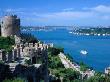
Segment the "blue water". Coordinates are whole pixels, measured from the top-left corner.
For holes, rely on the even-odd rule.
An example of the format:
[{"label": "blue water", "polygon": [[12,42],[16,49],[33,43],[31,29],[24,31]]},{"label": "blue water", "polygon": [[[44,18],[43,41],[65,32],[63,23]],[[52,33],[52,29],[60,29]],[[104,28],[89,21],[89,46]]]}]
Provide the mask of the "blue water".
[{"label": "blue water", "polygon": [[[68,30],[56,30],[52,31],[47,31],[49,32],[41,31],[30,31],[30,33],[31,33],[36,36],[36,37],[42,41],[50,43],[53,43],[58,46],[64,47],[65,52],[70,54],[73,58],[75,61],[82,62],[82,61],[89,66],[94,68],[95,70],[100,71],[104,71],[105,67],[108,67],[110,64],[110,36],[81,36],[70,34]],[[80,54],[80,50],[87,50],[88,52],[88,54],[86,55],[82,55]]]}]

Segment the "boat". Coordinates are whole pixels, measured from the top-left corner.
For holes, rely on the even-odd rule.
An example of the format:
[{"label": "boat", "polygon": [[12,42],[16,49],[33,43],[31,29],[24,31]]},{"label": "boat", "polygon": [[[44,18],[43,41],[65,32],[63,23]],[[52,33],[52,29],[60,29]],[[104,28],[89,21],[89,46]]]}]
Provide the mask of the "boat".
[{"label": "boat", "polygon": [[80,53],[84,55],[88,54],[89,53],[85,50],[81,50]]},{"label": "boat", "polygon": [[71,34],[73,32],[68,32]]}]

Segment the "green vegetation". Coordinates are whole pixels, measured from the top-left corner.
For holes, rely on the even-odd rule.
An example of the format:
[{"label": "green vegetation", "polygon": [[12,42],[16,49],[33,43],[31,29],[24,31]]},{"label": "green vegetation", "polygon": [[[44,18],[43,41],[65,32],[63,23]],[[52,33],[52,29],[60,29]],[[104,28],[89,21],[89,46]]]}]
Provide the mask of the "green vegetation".
[{"label": "green vegetation", "polygon": [[72,70],[74,69],[66,69],[63,71],[64,75],[63,78],[64,76],[64,80],[62,81],[67,82],[73,82],[75,80],[82,80],[80,79],[81,77],[81,76],[79,72],[75,71]]},{"label": "green vegetation", "polygon": [[5,63],[1,60],[0,59],[0,64],[4,64]]},{"label": "green vegetation", "polygon": [[85,71],[90,68],[88,66],[82,62],[80,62],[79,66],[80,64],[80,69],[81,71]]},{"label": "green vegetation", "polygon": [[109,75],[105,75],[100,73],[96,73],[95,76],[91,77],[84,82],[110,82],[110,76]]},{"label": "green vegetation", "polygon": [[70,60],[72,63],[74,61],[72,56],[69,55],[71,54],[65,54],[69,61]]},{"label": "green vegetation", "polygon": [[[97,72],[96,74],[95,72],[95,75],[89,78],[82,79],[81,76],[82,75],[78,72],[72,69],[65,69],[60,60],[59,56],[57,55],[61,52],[60,51],[64,52],[62,48],[52,47],[54,48],[49,48],[48,51],[48,61],[49,65],[48,66],[49,70],[52,75],[55,75],[56,78],[57,79],[49,82],[61,82],[59,81],[61,77],[63,80],[63,82],[110,82],[110,76],[109,75],[105,75],[101,73]],[[89,67],[82,62],[78,64],[82,67],[81,68],[80,67],[81,71],[86,71]],[[66,54],[67,58],[71,60],[72,62],[73,60],[73,58],[68,54]]]},{"label": "green vegetation", "polygon": [[[48,51],[48,63],[49,63],[48,67],[51,74],[56,76],[56,78],[58,78],[62,77],[64,82],[73,82],[75,80],[79,80],[80,79],[80,75],[79,72],[75,71],[72,69],[65,69],[65,68],[60,59],[58,55],[60,52],[64,52],[63,48],[62,48],[52,47],[54,48],[49,48]],[[69,55],[68,57],[70,57]]]},{"label": "green vegetation", "polygon": [[62,64],[60,59],[58,55],[60,52],[60,51],[64,51],[63,50],[58,48],[52,47],[54,48],[49,48],[48,51],[48,63],[49,63],[48,67],[52,69],[55,69],[61,67],[59,68],[64,68],[63,64]]},{"label": "green vegetation", "polygon": [[57,56],[53,56],[49,55],[48,59],[49,57],[48,62],[49,63],[48,67],[52,69],[55,69],[61,67],[59,68],[64,68],[63,64],[61,62],[59,57]]},{"label": "green vegetation", "polygon": [[64,52],[64,49],[59,47],[51,47],[53,48],[49,48],[48,51],[49,53],[56,56],[57,55],[61,52]]},{"label": "green vegetation", "polygon": [[25,42],[30,43],[37,43],[38,41],[32,34],[28,33],[23,33],[21,34],[21,38],[25,44]]},{"label": "green vegetation", "polygon": [[15,43],[15,41],[13,37],[0,37],[0,49],[6,49],[4,50],[8,51],[12,50],[12,45],[16,44]]},{"label": "green vegetation", "polygon": [[[106,75],[101,73],[94,73],[96,74],[92,77],[83,79],[81,78],[81,74],[78,72],[72,69],[66,69],[62,63],[60,59],[58,54],[61,52],[64,52],[64,49],[59,47],[53,47],[48,49],[48,68],[51,75],[55,75],[56,79],[55,79],[49,82],[60,82],[60,78],[64,79],[63,80],[63,82],[110,82],[110,75]],[[1,60],[0,63],[0,82],[25,82],[25,80],[20,78],[13,78],[16,76],[17,77],[25,77],[25,73],[26,75],[32,73],[36,72],[34,70],[35,67],[33,66],[29,68],[25,67],[27,66],[18,65],[15,70],[14,74],[16,75],[14,76],[11,72],[9,68],[9,65],[5,65]],[[0,37],[0,49],[5,49],[6,51],[10,51],[12,49],[12,45],[14,45],[15,44],[14,39],[13,37],[9,37],[5,38],[6,37]],[[38,42],[38,40],[33,36],[29,34],[21,34],[21,36],[24,42],[26,41],[27,42]],[[82,71],[86,71],[89,67],[82,62],[78,64],[80,65],[80,70]],[[73,58],[68,54],[66,54],[66,56],[69,60],[73,62]],[[25,62],[29,65],[31,64],[30,60],[26,60]],[[40,58],[39,60],[36,61],[40,62]]]},{"label": "green vegetation", "polygon": [[30,65],[32,64],[30,58],[28,61],[26,58],[25,63],[25,64]]},{"label": "green vegetation", "polygon": [[25,80],[20,78],[16,78],[14,79],[10,79],[12,80],[8,79],[7,79],[2,82],[25,82]]}]

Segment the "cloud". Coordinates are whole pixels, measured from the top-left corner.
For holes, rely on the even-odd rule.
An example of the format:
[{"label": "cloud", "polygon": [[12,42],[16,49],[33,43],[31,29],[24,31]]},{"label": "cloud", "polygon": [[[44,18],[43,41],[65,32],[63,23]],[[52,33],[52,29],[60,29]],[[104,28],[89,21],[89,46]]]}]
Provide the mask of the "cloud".
[{"label": "cloud", "polygon": [[13,8],[8,8],[6,9],[1,9],[1,12],[6,14],[10,13],[11,14],[15,14],[28,15],[30,14],[31,11],[32,13],[38,9],[36,8],[31,9],[25,8],[15,8],[17,9]]},{"label": "cloud", "polygon": [[3,17],[5,15],[16,14],[25,14],[26,13],[24,9],[25,8],[12,9],[14,8],[9,8],[5,9],[0,9],[0,13]]},{"label": "cloud", "polygon": [[94,7],[88,8],[90,7],[86,8],[82,8],[81,10],[76,10],[73,8],[66,8],[62,10],[64,11],[56,12],[47,12],[49,13],[45,12],[41,13],[42,12],[37,11],[37,9],[28,9],[24,8],[14,9],[6,9],[6,11],[10,12],[14,12],[20,17],[23,22],[33,23],[50,24],[61,24],[59,23],[66,24],[71,24],[75,23],[80,24],[78,23],[83,24],[95,24],[95,23],[99,24],[103,24],[104,21],[105,24],[109,24],[105,22],[108,21],[110,21],[110,6],[100,5]]},{"label": "cloud", "polygon": [[40,15],[41,17],[49,19],[53,19],[66,20],[70,20],[83,19],[90,17],[92,17],[96,15],[92,12],[86,12],[74,11],[70,11],[68,12],[58,12],[54,13],[44,14]]},{"label": "cloud", "polygon": [[95,12],[106,13],[110,13],[110,6],[100,5],[98,5],[98,6],[90,8],[83,8],[86,10],[90,10]]},{"label": "cloud", "polygon": [[98,14],[98,18],[104,20],[105,21],[106,20],[110,20],[110,6],[102,5],[98,5],[98,6],[90,8],[85,8],[85,10],[91,11],[97,14]]},{"label": "cloud", "polygon": [[78,23],[85,24],[89,22],[89,24],[93,24],[97,23],[98,24],[102,24],[103,26],[103,22],[107,24],[105,21],[109,21],[110,19],[110,12],[109,8],[110,10],[109,6],[105,6],[99,5],[100,6],[93,7],[86,9],[86,11],[82,9],[81,11],[77,11],[71,8],[69,9],[64,9],[64,11],[56,12],[44,13],[40,13],[33,11],[35,12],[27,13],[26,17],[27,15],[28,17],[28,21],[39,22],[45,24],[45,23],[48,24],[61,24],[59,23],[64,24],[71,24],[75,23],[80,24]]},{"label": "cloud", "polygon": [[110,20],[110,14],[109,16],[105,15],[106,16],[102,16],[102,19],[106,20]]},{"label": "cloud", "polygon": [[73,8],[67,8],[63,9],[63,11],[73,11],[75,9]]}]

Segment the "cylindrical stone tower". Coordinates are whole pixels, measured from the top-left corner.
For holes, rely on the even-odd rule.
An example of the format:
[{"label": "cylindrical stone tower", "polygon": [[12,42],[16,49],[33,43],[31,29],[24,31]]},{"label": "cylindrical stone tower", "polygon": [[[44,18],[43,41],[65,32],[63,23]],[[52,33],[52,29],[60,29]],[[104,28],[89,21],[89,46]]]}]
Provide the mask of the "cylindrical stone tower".
[{"label": "cylindrical stone tower", "polygon": [[1,25],[1,36],[5,37],[10,36],[14,36],[15,35],[19,36],[20,34],[20,21],[19,17],[18,19],[16,15],[12,15],[10,16],[5,16],[2,18]]}]

